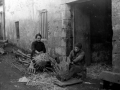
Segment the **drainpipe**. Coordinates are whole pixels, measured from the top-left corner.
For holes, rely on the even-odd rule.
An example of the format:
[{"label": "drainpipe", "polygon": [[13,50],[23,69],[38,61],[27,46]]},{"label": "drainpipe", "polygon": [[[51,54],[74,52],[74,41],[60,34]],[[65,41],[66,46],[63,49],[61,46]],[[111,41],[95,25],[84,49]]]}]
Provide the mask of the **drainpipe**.
[{"label": "drainpipe", "polygon": [[75,36],[75,13],[74,15],[75,11],[74,6],[72,12],[73,16],[72,18],[73,20],[73,31],[72,29],[73,37],[73,47],[74,49],[75,38],[74,34]]},{"label": "drainpipe", "polygon": [[7,39],[4,37],[6,36],[5,31],[5,0],[2,0],[3,4],[3,40]]}]

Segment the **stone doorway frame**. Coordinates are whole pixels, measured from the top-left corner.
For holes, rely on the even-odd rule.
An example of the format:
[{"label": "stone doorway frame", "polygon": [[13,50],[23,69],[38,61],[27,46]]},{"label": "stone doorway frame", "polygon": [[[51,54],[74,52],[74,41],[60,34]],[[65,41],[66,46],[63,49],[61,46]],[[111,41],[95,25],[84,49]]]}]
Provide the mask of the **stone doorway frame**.
[{"label": "stone doorway frame", "polygon": [[68,55],[68,53],[69,53],[72,48],[73,50],[74,44],[74,12],[71,12],[71,5],[69,4],[74,3],[80,3],[88,1],[91,1],[89,0],[64,0],[66,1],[62,2],[61,6],[62,10],[62,29],[65,30],[66,34],[65,40],[66,42],[67,43],[71,46],[67,46],[66,44],[66,55]]}]

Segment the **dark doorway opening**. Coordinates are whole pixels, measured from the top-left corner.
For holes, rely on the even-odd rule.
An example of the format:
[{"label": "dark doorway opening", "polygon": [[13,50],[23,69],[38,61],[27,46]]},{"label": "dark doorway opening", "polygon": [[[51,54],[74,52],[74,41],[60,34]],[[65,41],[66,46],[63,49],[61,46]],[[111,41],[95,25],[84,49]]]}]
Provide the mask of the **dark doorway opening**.
[{"label": "dark doorway opening", "polygon": [[111,7],[111,0],[93,0],[89,3],[91,3],[90,8],[91,6],[90,18],[91,18],[90,22],[91,34],[91,43],[92,57],[92,61],[95,62],[106,62],[108,64],[112,64],[112,33],[113,35],[112,26],[112,19],[111,10],[112,12]]},{"label": "dark doorway opening", "polygon": [[70,3],[72,15],[74,19],[73,21],[74,21],[73,33],[74,35],[73,39],[74,43],[81,42],[83,45],[83,49],[85,50],[86,54],[86,63],[89,64],[92,62],[98,62],[96,63],[105,62],[107,64],[112,64],[112,34],[113,36],[112,25],[111,4],[111,0],[91,0],[86,2],[78,3],[79,2]]}]

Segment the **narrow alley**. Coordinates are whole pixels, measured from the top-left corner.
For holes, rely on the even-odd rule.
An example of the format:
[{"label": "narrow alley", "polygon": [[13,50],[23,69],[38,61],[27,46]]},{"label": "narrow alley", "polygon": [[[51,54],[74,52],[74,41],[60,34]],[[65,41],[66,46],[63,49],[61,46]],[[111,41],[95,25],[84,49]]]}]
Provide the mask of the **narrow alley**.
[{"label": "narrow alley", "polygon": [[[20,67],[16,68],[12,63],[16,60],[15,55],[12,53],[13,49],[15,50],[19,49],[17,47],[10,45],[9,45],[5,47],[5,51],[8,53],[4,55],[0,55],[0,90],[47,90],[45,89],[43,89],[40,84],[36,86],[36,85],[34,86],[25,84],[27,83],[25,82],[18,82],[20,78],[24,76],[27,77],[32,76],[30,75],[26,73],[25,73],[24,69],[25,69],[24,67]],[[56,86],[56,88],[54,90],[99,90],[100,86],[100,80],[94,79],[96,78],[90,78],[95,76],[90,76],[92,77],[89,77],[82,83],[74,85],[71,85],[66,87],[62,87]],[[89,69],[89,73],[92,68],[93,69],[92,67],[91,69],[89,67],[90,71]],[[37,74],[38,78],[40,74]],[[52,90],[53,89],[46,89],[48,90]]]},{"label": "narrow alley", "polygon": [[120,82],[120,0],[0,0],[0,90],[110,90],[115,90],[115,86],[119,88]]}]

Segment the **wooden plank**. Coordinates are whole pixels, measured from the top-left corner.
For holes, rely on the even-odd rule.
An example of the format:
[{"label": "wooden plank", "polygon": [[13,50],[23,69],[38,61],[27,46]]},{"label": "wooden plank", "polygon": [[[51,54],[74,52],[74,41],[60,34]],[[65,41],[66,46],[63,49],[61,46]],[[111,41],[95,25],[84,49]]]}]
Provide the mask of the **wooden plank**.
[{"label": "wooden plank", "polygon": [[26,71],[25,67],[21,64],[17,62],[12,62],[12,66],[18,69],[18,70],[22,72]]},{"label": "wooden plank", "polygon": [[71,79],[67,81],[62,82],[60,81],[55,81],[54,84],[59,86],[62,87],[73,85],[78,84],[84,82],[80,79],[74,78],[72,79]]},{"label": "wooden plank", "polygon": [[8,40],[0,40],[0,43],[8,43]]}]

